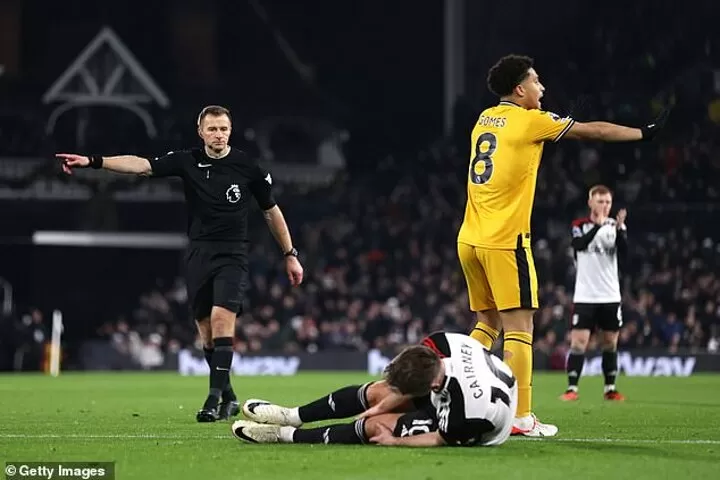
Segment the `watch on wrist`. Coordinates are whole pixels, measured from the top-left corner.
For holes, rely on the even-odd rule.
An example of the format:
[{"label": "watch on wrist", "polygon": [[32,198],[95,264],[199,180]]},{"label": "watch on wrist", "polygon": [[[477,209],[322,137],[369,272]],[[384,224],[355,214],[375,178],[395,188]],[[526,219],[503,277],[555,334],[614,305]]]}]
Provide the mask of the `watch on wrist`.
[{"label": "watch on wrist", "polygon": [[291,256],[298,257],[298,253],[297,249],[293,247],[288,251],[284,253],[284,256],[287,257]]}]

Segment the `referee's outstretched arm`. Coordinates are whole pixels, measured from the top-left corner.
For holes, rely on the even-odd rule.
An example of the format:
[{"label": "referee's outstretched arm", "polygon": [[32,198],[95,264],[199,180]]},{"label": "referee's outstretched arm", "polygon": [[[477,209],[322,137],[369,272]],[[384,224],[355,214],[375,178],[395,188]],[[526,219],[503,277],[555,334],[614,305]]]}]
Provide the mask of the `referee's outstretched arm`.
[{"label": "referee's outstretched arm", "polygon": [[89,167],[98,169],[102,168],[119,173],[142,175],[149,176],[152,172],[151,164],[149,160],[142,157],[131,155],[109,156],[85,156],[61,153],[55,156],[63,160],[62,168],[65,173],[72,174],[72,168],[85,168]]},{"label": "referee's outstretched arm", "polygon": [[[281,209],[275,203],[269,188],[263,188],[265,182],[260,182],[260,186],[251,189],[263,212],[266,223],[285,256],[286,260],[286,271],[290,283],[294,286],[301,284],[303,279],[303,269],[297,258],[298,252],[293,246],[291,235]],[[119,173],[132,174],[147,176],[152,175],[153,169],[149,159],[132,155],[108,156],[85,156],[74,154],[59,153],[55,156],[63,160],[62,168],[65,173],[72,174],[72,168],[87,168],[104,169]]]}]

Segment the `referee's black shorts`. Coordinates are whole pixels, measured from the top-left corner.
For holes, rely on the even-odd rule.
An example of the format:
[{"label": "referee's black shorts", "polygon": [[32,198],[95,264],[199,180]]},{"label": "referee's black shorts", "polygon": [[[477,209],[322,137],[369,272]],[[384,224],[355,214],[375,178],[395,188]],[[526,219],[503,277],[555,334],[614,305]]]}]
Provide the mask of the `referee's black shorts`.
[{"label": "referee's black shorts", "polygon": [[238,314],[242,313],[243,305],[248,284],[248,263],[246,249],[233,245],[207,242],[191,244],[186,256],[187,264],[186,278],[187,284],[188,300],[194,319],[199,320],[209,317],[213,306],[223,307]]}]

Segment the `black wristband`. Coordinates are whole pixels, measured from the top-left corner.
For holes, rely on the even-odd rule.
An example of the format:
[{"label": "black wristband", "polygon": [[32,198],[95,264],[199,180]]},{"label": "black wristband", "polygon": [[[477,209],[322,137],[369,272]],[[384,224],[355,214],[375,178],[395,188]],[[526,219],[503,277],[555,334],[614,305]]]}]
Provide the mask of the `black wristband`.
[{"label": "black wristband", "polygon": [[95,169],[101,169],[103,165],[103,157],[99,155],[92,155],[88,157],[90,162],[88,167]]},{"label": "black wristband", "polygon": [[650,126],[643,126],[645,127],[641,127],[642,136],[642,140],[649,141],[647,140],[652,140],[655,135],[656,131],[656,129]]},{"label": "black wristband", "polygon": [[298,257],[298,252],[296,248],[290,248],[292,249],[284,253],[284,256],[287,257],[291,256]]}]

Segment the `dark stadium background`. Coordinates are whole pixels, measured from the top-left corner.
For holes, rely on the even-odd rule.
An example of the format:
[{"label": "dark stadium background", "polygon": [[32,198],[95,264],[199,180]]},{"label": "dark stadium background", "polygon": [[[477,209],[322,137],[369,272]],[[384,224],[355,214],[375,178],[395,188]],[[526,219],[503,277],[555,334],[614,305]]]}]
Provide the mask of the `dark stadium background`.
[{"label": "dark stadium background", "polygon": [[[637,126],[652,119],[664,104],[676,104],[667,133],[656,143],[648,145],[565,144],[546,147],[533,216],[534,248],[541,283],[542,307],[536,317],[535,342],[538,368],[563,368],[574,267],[568,253],[570,220],[583,213],[586,188],[604,182],[616,191],[616,206],[629,209],[631,256],[624,273],[626,321],[620,348],[638,357],[697,355],[696,369],[719,369],[720,311],[718,207],[720,203],[720,37],[717,33],[718,6],[712,1],[603,2],[602,7],[561,0],[551,2],[409,1],[318,2],[166,0],[125,2],[4,0],[0,4],[0,273],[10,298],[0,324],[0,369],[43,370],[53,311],[63,312],[63,370],[103,366],[116,369],[177,368],[177,352],[197,346],[183,297],[182,250],[38,245],[35,231],[183,234],[186,221],[176,182],[145,181],[84,172],[75,178],[63,177],[51,154],[61,151],[108,154],[129,153],[152,156],[196,144],[195,117],[204,104],[228,105],[234,116],[233,144],[263,157],[275,176],[278,196],[307,269],[307,284],[292,292],[281,275],[281,259],[258,214],[253,217],[253,283],[246,311],[237,324],[237,352],[343,355],[371,350],[391,351],[437,328],[464,331],[472,324],[453,244],[463,210],[468,128],[479,111],[494,101],[485,88],[485,72],[500,55],[515,52],[533,55],[547,91],[544,107],[582,120],[605,119]],[[158,134],[151,139],[138,117],[123,109],[104,106],[74,108],[60,117],[52,133],[46,132],[48,119],[63,100],[44,103],[43,96],[105,26],[119,38],[170,101],[166,109],[154,102],[145,105]],[[456,21],[445,28],[444,17],[448,4],[456,5]],[[341,166],[321,166],[320,144],[330,152],[324,160]],[[338,138],[342,156],[331,153]]]}]

